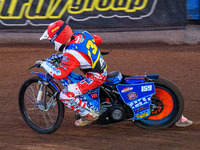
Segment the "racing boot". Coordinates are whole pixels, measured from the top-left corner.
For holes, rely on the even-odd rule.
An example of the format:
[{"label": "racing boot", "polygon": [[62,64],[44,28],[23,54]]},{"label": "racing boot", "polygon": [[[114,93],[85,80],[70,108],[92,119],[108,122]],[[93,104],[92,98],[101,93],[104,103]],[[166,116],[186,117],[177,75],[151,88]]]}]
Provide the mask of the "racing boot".
[{"label": "racing boot", "polygon": [[185,127],[189,126],[193,124],[193,121],[192,121],[188,119],[182,115],[181,118],[174,124],[178,127]]},{"label": "racing boot", "polygon": [[90,124],[99,118],[99,113],[98,115],[95,111],[91,110],[90,110],[89,114],[86,115],[80,118],[80,119],[75,121],[75,125],[81,127],[81,126],[85,126]]}]

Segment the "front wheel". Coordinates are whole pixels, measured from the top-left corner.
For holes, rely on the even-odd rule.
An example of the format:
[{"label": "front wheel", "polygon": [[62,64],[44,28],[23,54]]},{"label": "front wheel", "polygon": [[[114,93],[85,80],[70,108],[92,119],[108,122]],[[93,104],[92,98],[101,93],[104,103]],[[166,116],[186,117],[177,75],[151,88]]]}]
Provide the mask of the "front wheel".
[{"label": "front wheel", "polygon": [[20,111],[22,116],[25,121],[31,128],[37,132],[42,133],[51,133],[57,130],[62,123],[64,116],[64,107],[63,103],[59,100],[58,96],[59,94],[54,87],[50,84],[46,85],[46,89],[44,85],[43,90],[42,103],[38,104],[37,105],[37,100],[38,92],[39,88],[43,82],[43,80],[39,77],[32,77],[23,83],[19,92],[18,101]]},{"label": "front wheel", "polygon": [[151,115],[147,118],[141,120],[135,121],[136,125],[148,129],[159,129],[168,127],[174,125],[178,120],[181,116],[183,112],[184,107],[184,103],[182,94],[178,87],[171,82],[167,80],[162,78],[159,78],[154,81],[156,93],[152,96],[151,101]]}]

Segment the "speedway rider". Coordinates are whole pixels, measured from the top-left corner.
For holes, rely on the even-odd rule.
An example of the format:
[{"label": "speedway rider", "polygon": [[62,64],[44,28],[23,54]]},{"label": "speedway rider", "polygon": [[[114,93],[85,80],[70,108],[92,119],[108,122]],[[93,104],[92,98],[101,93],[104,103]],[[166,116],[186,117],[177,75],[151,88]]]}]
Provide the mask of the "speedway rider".
[{"label": "speedway rider", "polygon": [[89,90],[94,89],[98,87],[103,84],[106,79],[107,75],[106,66],[105,62],[97,46],[97,45],[101,44],[101,38],[97,35],[92,35],[86,31],[82,31],[78,30],[73,33],[69,25],[60,20],[51,23],[41,37],[40,40],[44,39],[48,39],[54,46],[55,50],[62,53],[57,55],[53,55],[46,60],[57,58],[61,58],[62,60],[59,67],[55,67],[50,63],[46,61],[37,61],[36,64],[41,67],[45,69],[51,76],[59,80],[66,78],[68,75],[74,68],[79,67],[83,71],[85,75],[85,79],[84,79],[77,83],[71,84],[64,88],[60,94],[60,99],[67,107],[76,112],[81,116],[81,119],[75,121],[75,126],[84,126],[93,122],[98,119],[99,115],[98,113],[88,107],[82,100],[77,97],[83,94]]}]

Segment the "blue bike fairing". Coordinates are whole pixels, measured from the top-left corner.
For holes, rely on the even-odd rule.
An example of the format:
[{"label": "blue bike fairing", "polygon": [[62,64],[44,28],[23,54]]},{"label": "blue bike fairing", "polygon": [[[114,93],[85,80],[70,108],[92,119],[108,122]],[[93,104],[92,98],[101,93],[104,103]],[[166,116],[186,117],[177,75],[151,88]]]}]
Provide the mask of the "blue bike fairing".
[{"label": "blue bike fairing", "polygon": [[101,56],[101,54],[98,48],[95,43],[94,39],[91,34],[90,34],[86,31],[82,31],[79,30],[75,31],[74,35],[83,34],[84,36],[84,40],[82,42],[75,44],[73,43],[68,46],[67,49],[70,50],[70,49],[79,51],[84,53],[90,57],[92,64],[92,69],[94,69]]},{"label": "blue bike fairing", "polygon": [[133,110],[134,114],[133,120],[139,120],[149,117],[151,113],[150,109],[151,99],[152,95],[155,94],[155,89],[153,81],[148,83],[132,84],[120,84],[116,86],[120,94],[123,101]]}]

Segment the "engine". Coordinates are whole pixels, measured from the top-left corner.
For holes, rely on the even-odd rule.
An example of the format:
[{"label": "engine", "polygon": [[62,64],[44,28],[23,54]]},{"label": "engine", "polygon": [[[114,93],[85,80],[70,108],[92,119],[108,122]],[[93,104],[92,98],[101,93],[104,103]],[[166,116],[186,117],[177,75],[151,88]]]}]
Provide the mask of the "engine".
[{"label": "engine", "polygon": [[123,107],[118,105],[114,105],[114,106],[109,107],[106,111],[101,114],[99,118],[96,122],[98,124],[104,125],[114,123],[119,122],[125,119],[125,111]]}]

